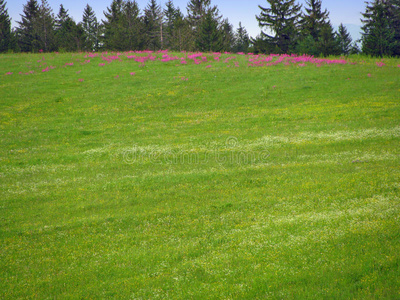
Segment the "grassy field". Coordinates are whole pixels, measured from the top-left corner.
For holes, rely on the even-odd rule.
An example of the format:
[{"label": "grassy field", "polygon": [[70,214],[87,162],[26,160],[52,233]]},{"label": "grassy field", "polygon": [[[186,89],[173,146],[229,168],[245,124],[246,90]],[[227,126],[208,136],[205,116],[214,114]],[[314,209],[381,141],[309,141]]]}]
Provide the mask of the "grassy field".
[{"label": "grassy field", "polygon": [[227,54],[151,53],[56,54],[0,55],[0,299],[374,299],[400,299],[400,60],[358,57],[317,60],[307,57],[260,56]]}]

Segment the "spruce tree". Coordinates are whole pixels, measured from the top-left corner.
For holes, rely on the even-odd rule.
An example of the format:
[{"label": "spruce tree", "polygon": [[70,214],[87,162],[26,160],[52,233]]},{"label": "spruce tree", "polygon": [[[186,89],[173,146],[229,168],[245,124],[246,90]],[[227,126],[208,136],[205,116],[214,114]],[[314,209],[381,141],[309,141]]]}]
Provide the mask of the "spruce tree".
[{"label": "spruce tree", "polygon": [[220,52],[223,48],[223,43],[218,21],[215,17],[213,10],[209,9],[206,13],[201,21],[199,25],[198,31],[198,35],[196,39],[196,48],[201,51],[214,52]]},{"label": "spruce tree", "polygon": [[0,53],[5,52],[12,48],[13,37],[11,29],[11,22],[6,5],[7,4],[4,0],[0,0]]},{"label": "spruce tree", "polygon": [[317,43],[317,47],[319,54],[323,56],[336,55],[340,54],[340,45],[337,38],[333,28],[330,22],[328,22],[322,26],[320,34]]},{"label": "spruce tree", "polygon": [[164,21],[165,25],[164,38],[164,43],[165,47],[169,49],[171,48],[173,44],[177,44],[173,41],[176,32],[177,26],[177,22],[183,20],[183,15],[178,7],[175,7],[172,0],[170,0],[166,3],[166,7],[164,10]]},{"label": "spruce tree", "polygon": [[294,50],[296,45],[298,36],[299,18],[301,14],[301,5],[296,4],[294,0],[266,0],[270,4],[270,8],[265,8],[260,5],[261,13],[256,18],[261,28],[265,27],[270,31],[274,33],[274,35],[270,35],[262,31],[261,35],[264,40],[278,52],[283,53],[288,53]]},{"label": "spruce tree", "polygon": [[155,0],[150,0],[150,1],[144,11],[144,24],[146,35],[146,42],[145,44],[147,48],[154,51],[163,48],[163,18],[162,11],[160,7]]},{"label": "spruce tree", "polygon": [[341,55],[342,54],[347,55],[350,53],[352,44],[352,39],[346,28],[343,24],[340,24],[338,31],[337,37],[340,48]]},{"label": "spruce tree", "polygon": [[220,27],[222,42],[222,51],[229,52],[233,51],[235,43],[235,35],[234,33],[232,24],[230,24],[228,19],[224,19]]},{"label": "spruce tree", "polygon": [[393,15],[394,7],[391,1],[381,0],[375,0],[371,3],[367,2],[366,12],[361,15],[365,18],[361,21],[365,24],[362,28],[363,32],[362,37],[362,51],[366,54],[381,57],[387,55],[387,56],[396,55],[400,46],[400,41],[396,39],[396,34],[395,25],[396,17]]},{"label": "spruce tree", "polygon": [[302,17],[301,24],[301,28],[303,36],[311,35],[316,42],[319,38],[322,30],[324,26],[328,23],[329,19],[329,13],[325,8],[325,11],[322,11],[322,0],[306,0],[306,4],[309,6],[305,8],[306,14]]},{"label": "spruce tree", "polygon": [[67,50],[72,51],[75,49],[71,47],[73,43],[73,41],[71,41],[71,35],[73,28],[71,28],[70,16],[68,14],[68,9],[67,11],[61,3],[60,7],[59,12],[55,20],[55,31],[57,47],[59,51],[62,50]]},{"label": "spruce tree", "polygon": [[124,38],[122,48],[125,50],[140,50],[143,48],[144,44],[143,25],[140,19],[139,15],[140,11],[137,2],[129,0],[125,2],[123,9],[122,22],[122,29]]},{"label": "spruce tree", "polygon": [[84,44],[83,46],[84,50],[89,51],[96,51],[99,47],[99,26],[95,13],[92,8],[89,4],[87,4],[84,10],[81,24],[84,34]]},{"label": "spruce tree", "polygon": [[37,33],[35,28],[35,24],[38,17],[39,11],[39,6],[37,0],[29,0],[23,7],[23,14],[21,14],[21,21],[17,22],[19,26],[17,29],[17,37],[19,46],[22,52],[30,52],[39,50],[39,42]]},{"label": "spruce tree", "polygon": [[111,50],[122,50],[121,47],[122,41],[123,43],[122,25],[121,21],[123,13],[123,0],[113,0],[110,7],[107,8],[107,11],[103,11],[106,18],[103,22],[104,28],[104,33],[103,40],[105,48]]},{"label": "spruce tree", "polygon": [[187,5],[187,7],[188,19],[194,31],[195,32],[196,32],[202,21],[209,10],[211,10],[215,13],[217,9],[216,6],[211,7],[211,0],[191,0]]},{"label": "spruce tree", "polygon": [[42,2],[39,8],[37,16],[34,23],[34,27],[38,37],[40,50],[41,49],[46,52],[55,50],[56,45],[55,40],[54,24],[55,24],[54,16],[51,8],[46,0],[42,0]]},{"label": "spruce tree", "polygon": [[243,27],[242,26],[241,22],[239,22],[239,26],[236,31],[235,36],[235,42],[234,51],[237,52],[244,52],[244,53],[248,52],[249,47],[250,43],[250,39],[246,29]]}]

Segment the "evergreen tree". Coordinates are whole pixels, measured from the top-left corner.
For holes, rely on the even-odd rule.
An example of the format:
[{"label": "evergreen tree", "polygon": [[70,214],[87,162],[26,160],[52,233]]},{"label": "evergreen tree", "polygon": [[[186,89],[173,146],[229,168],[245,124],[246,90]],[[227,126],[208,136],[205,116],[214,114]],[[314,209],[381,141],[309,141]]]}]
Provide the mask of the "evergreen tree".
[{"label": "evergreen tree", "polygon": [[361,15],[365,18],[361,21],[365,24],[362,28],[363,32],[362,41],[362,49],[364,53],[374,56],[378,56],[381,57],[385,55],[390,56],[395,55],[399,52],[400,42],[396,37],[396,16],[394,15],[396,6],[391,1],[383,0],[375,0],[371,3],[367,3],[366,11]]},{"label": "evergreen tree", "polygon": [[17,37],[19,46],[22,52],[27,52],[36,51],[40,49],[39,46],[39,42],[36,30],[35,29],[35,23],[38,17],[39,11],[39,6],[36,0],[29,0],[23,7],[23,15],[21,15],[21,21],[17,22],[19,26],[17,29]]},{"label": "evergreen tree", "polygon": [[235,34],[235,42],[234,51],[237,52],[241,52],[245,53],[248,52],[249,47],[250,43],[250,39],[246,29],[243,27],[242,26],[241,22],[239,22],[239,26]]},{"label": "evergreen tree", "polygon": [[228,19],[224,19],[220,27],[222,43],[222,51],[229,52],[233,51],[235,43],[235,35],[233,31],[233,25],[229,23]]},{"label": "evergreen tree", "polygon": [[60,9],[55,21],[55,33],[57,44],[58,51],[62,50],[69,51],[74,51],[78,50],[76,43],[77,26],[68,13],[68,9],[67,11],[61,3]]},{"label": "evergreen tree", "polygon": [[199,26],[198,31],[198,35],[196,39],[196,46],[197,50],[201,51],[214,52],[220,52],[223,48],[223,44],[220,30],[219,29],[219,25],[218,21],[215,17],[214,11],[210,9],[206,13],[203,18]]},{"label": "evergreen tree", "polygon": [[209,10],[211,10],[215,14],[217,10],[216,6],[211,7],[211,0],[191,0],[187,5],[188,19],[191,25],[194,32],[197,32],[199,26]]},{"label": "evergreen tree", "polygon": [[8,51],[10,49],[14,48],[13,43],[13,35],[11,29],[11,22],[6,5],[7,4],[4,0],[0,0],[0,53]]},{"label": "evergreen tree", "polygon": [[327,22],[321,29],[320,35],[317,42],[317,47],[319,54],[326,57],[326,56],[331,55],[338,55],[340,52],[340,45],[337,38],[336,37],[334,30],[330,22]]},{"label": "evergreen tree", "polygon": [[84,44],[83,46],[84,50],[89,51],[96,51],[99,47],[99,26],[95,13],[92,8],[89,4],[87,4],[84,10],[81,24],[84,34]]},{"label": "evergreen tree", "polygon": [[172,36],[169,41],[171,50],[184,51],[182,50],[190,51],[195,51],[193,40],[193,34],[190,23],[189,23],[188,19],[184,18],[182,13],[179,10],[179,12],[174,23],[174,29],[172,33]]},{"label": "evergreen tree", "polygon": [[341,54],[348,55],[350,52],[352,45],[352,39],[346,28],[343,24],[340,24],[339,28],[338,29],[338,35],[337,35],[339,46],[340,44],[340,50]]},{"label": "evergreen tree", "polygon": [[261,28],[265,27],[276,35],[270,35],[262,31],[261,36],[265,39],[266,43],[272,45],[279,53],[288,53],[294,50],[297,42],[298,36],[299,18],[301,14],[301,5],[295,4],[295,0],[266,0],[270,4],[270,8],[265,8],[259,5],[262,13],[256,18]]},{"label": "evergreen tree", "polygon": [[114,50],[121,50],[121,44],[123,43],[122,24],[121,20],[123,13],[123,0],[113,0],[110,7],[108,7],[104,14],[107,19],[103,21],[104,29],[104,34],[103,39],[105,49]]},{"label": "evergreen tree", "polygon": [[164,38],[164,42],[165,48],[167,48],[171,49],[172,45],[175,44],[173,40],[176,32],[175,32],[177,28],[177,22],[183,20],[183,15],[178,7],[176,8],[174,5],[172,0],[169,0],[166,4],[166,8],[164,11],[164,21],[165,25]]},{"label": "evergreen tree", "polygon": [[143,25],[141,22],[139,14],[140,12],[137,2],[128,0],[124,5],[122,19],[122,26],[123,34],[124,38],[122,48],[125,50],[139,50],[143,48],[144,38],[143,29]]},{"label": "evergreen tree", "polygon": [[55,22],[52,10],[47,1],[48,0],[42,0],[41,4],[38,11],[37,18],[35,19],[34,26],[39,42],[39,47],[44,51],[51,51],[55,50],[56,42],[55,44],[54,25]]},{"label": "evergreen tree", "polygon": [[322,5],[322,0],[306,0],[306,4],[309,6],[305,8],[306,14],[302,18],[301,23],[301,27],[302,35],[305,36],[311,35],[316,42],[320,38],[321,32],[323,28],[328,22],[329,13],[327,10],[323,11],[321,7]]},{"label": "evergreen tree", "polygon": [[145,44],[148,49],[154,50],[158,50],[163,48],[163,18],[162,11],[160,7],[155,0],[150,0],[150,1],[144,11],[144,24],[146,35],[146,42]]}]

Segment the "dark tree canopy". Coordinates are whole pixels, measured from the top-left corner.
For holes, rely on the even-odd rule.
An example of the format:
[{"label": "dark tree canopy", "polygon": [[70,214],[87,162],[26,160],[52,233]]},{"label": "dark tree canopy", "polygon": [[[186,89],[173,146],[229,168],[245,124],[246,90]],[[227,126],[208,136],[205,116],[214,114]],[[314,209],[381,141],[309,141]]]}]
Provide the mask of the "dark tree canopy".
[{"label": "dark tree canopy", "polygon": [[259,5],[261,12],[256,18],[261,28],[266,28],[271,34],[262,31],[261,34],[266,40],[266,42],[274,46],[278,53],[289,53],[295,48],[299,30],[299,25],[301,13],[301,5],[296,4],[294,0],[267,0],[269,7],[264,7]]}]

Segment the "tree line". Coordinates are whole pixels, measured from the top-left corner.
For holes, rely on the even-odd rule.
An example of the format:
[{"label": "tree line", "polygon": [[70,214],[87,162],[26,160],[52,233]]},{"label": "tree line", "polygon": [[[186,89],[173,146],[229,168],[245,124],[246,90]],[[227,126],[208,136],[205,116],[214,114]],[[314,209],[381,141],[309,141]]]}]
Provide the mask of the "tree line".
[{"label": "tree line", "polygon": [[12,51],[16,52],[87,51],[110,50],[122,51],[129,50],[155,50],[167,49],[175,51],[237,52],[274,53],[305,53],[317,56],[338,55],[362,52],[373,56],[400,56],[400,0],[377,0],[366,2],[366,9],[362,14],[363,30],[360,50],[342,23],[335,32],[329,18],[329,11],[322,9],[322,0],[307,0],[304,8],[294,0],[266,0],[268,6],[259,5],[260,13],[256,18],[262,31],[257,37],[251,38],[241,23],[235,31],[232,24],[220,14],[217,6],[211,4],[211,0],[189,0],[186,9],[186,15],[170,0],[162,7],[154,0],[150,0],[142,11],[135,0],[113,0],[104,12],[104,20],[98,20],[91,6],[87,4],[82,14],[82,21],[76,23],[62,4],[56,16],[46,0],[27,0],[17,27],[12,29],[5,0],[0,0],[0,52]]}]

